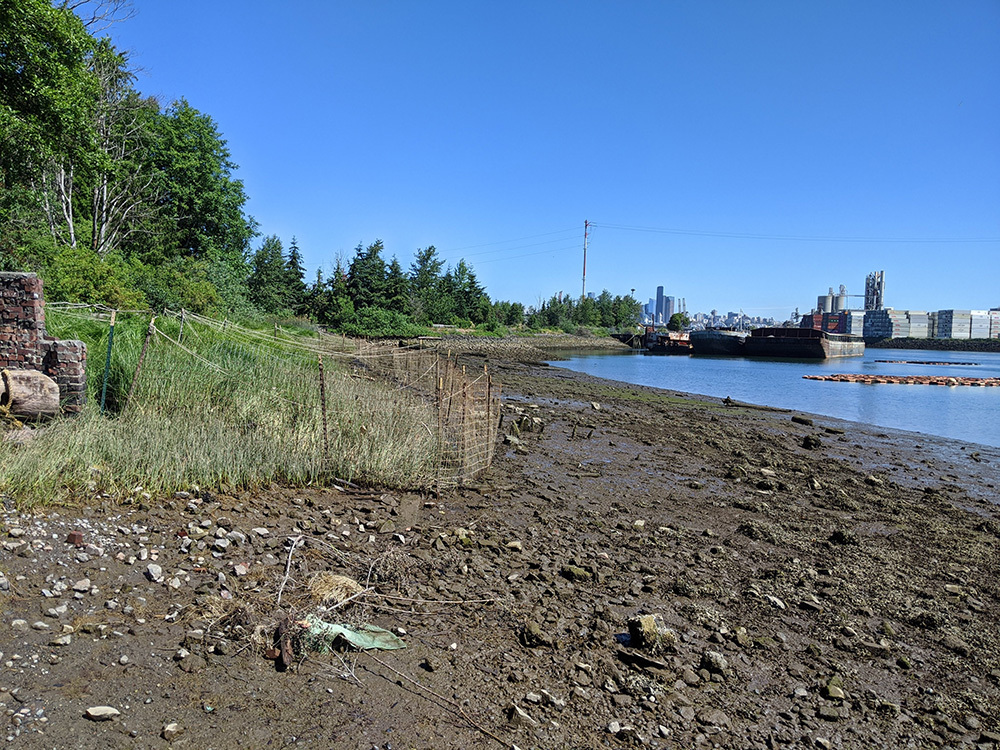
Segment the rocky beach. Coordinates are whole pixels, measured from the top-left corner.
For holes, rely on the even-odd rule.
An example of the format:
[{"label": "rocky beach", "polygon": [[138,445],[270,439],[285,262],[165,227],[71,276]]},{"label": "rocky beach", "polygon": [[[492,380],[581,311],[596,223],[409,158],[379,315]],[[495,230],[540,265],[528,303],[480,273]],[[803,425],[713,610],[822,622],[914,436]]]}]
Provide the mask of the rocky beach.
[{"label": "rocky beach", "polygon": [[[480,483],[434,495],[337,484],[323,488],[274,488],[258,492],[196,487],[164,499],[136,490],[125,498],[80,498],[79,505],[19,512],[9,497],[0,516],[0,696],[7,746],[30,748],[525,748],[1000,748],[1000,494],[1000,450],[805,414],[606,381],[542,365],[533,343],[515,353],[502,345],[446,344],[503,383],[503,448]],[[343,625],[354,635],[387,631],[406,647],[359,652],[315,637],[316,621]],[[339,597],[319,585],[334,577],[345,582]]]}]

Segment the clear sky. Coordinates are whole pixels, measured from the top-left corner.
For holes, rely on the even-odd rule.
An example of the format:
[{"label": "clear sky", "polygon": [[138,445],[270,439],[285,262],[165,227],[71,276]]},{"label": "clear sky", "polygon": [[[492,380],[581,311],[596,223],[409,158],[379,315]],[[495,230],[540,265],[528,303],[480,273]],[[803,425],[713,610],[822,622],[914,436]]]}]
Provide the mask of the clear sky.
[{"label": "clear sky", "polygon": [[737,310],[785,318],[795,306],[806,313],[831,285],[862,295],[868,271],[886,271],[886,305],[927,310],[1000,306],[1000,4],[997,0],[820,2],[512,0],[498,2],[418,0],[290,0],[134,0],[136,15],[108,32],[142,70],[137,88],[166,102],[182,97],[214,118],[228,143],[263,234],[298,239],[310,277],[379,237],[407,268],[416,249],[434,244],[449,264],[465,257],[493,297],[534,304],[556,292],[581,293],[584,219],[592,223],[586,289],[650,298],[661,283],[669,295],[686,298],[688,311]]}]

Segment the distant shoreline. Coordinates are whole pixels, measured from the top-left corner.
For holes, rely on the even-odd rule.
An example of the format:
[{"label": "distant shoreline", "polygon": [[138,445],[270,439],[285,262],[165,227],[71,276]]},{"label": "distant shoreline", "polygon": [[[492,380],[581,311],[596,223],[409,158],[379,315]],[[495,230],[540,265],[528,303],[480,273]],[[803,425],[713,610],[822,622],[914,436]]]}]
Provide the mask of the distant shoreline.
[{"label": "distant shoreline", "polygon": [[903,338],[899,339],[866,340],[866,347],[878,349],[898,349],[944,351],[995,352],[1000,352],[1000,339],[932,339]]}]

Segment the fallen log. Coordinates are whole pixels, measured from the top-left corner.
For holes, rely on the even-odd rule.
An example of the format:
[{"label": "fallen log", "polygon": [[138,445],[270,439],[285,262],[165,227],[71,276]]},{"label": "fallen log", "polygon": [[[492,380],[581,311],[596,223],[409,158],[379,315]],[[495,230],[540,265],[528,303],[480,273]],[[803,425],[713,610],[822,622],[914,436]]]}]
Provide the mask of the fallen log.
[{"label": "fallen log", "polygon": [[914,376],[878,375],[850,373],[846,374],[818,375],[803,375],[803,379],[832,382],[844,382],[871,385],[876,384],[907,384],[949,386],[967,386],[1000,387],[1000,378],[990,377],[964,377],[920,375]]},{"label": "fallen log", "polygon": [[59,414],[59,387],[53,380],[42,373],[34,370],[3,370],[0,374],[0,406],[6,407],[9,413],[14,416],[31,419],[49,418]]}]

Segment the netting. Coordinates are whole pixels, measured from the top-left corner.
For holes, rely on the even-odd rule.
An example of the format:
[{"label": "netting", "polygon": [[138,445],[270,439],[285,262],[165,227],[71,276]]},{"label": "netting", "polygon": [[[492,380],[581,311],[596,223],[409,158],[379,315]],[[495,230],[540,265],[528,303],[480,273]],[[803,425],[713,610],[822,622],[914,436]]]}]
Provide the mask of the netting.
[{"label": "netting", "polygon": [[[371,483],[438,489],[473,481],[489,468],[494,454],[500,413],[500,388],[485,369],[470,372],[436,349],[405,348],[277,325],[271,330],[259,330],[185,311],[168,311],[151,321],[139,313],[119,314],[119,320],[132,318],[131,336],[115,334],[109,407],[113,414],[170,432],[178,481],[198,476],[227,481],[219,466],[258,464],[263,472],[280,479],[304,482],[334,478]],[[91,307],[48,305],[52,322],[72,317],[108,327],[108,311]],[[91,351],[91,394],[100,391],[103,371],[104,351]],[[146,447],[152,463],[163,464],[153,436]]]}]

